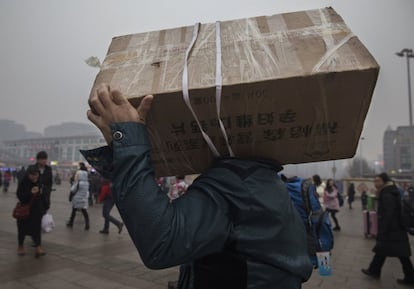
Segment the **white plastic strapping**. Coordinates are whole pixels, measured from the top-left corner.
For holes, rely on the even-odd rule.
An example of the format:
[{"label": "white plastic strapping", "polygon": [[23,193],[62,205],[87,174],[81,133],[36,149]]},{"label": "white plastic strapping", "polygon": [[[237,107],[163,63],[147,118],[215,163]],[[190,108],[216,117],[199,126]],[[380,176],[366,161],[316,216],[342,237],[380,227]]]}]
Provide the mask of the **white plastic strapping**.
[{"label": "white plastic strapping", "polygon": [[[190,56],[192,50],[197,39],[200,27],[200,23],[195,23],[193,30],[193,36],[189,46],[186,51],[184,63],[182,82],[183,98],[187,106],[191,112],[199,128],[204,139],[215,157],[220,157],[220,154],[211,139],[204,130],[192,106],[190,101],[189,90],[188,83],[189,85],[188,76],[188,60]],[[234,157],[234,154],[229,143],[228,137],[223,123],[220,116],[221,106],[222,84],[222,73],[221,66],[222,64],[220,22],[216,22],[216,90],[216,109],[218,122],[229,152],[230,156]]]}]

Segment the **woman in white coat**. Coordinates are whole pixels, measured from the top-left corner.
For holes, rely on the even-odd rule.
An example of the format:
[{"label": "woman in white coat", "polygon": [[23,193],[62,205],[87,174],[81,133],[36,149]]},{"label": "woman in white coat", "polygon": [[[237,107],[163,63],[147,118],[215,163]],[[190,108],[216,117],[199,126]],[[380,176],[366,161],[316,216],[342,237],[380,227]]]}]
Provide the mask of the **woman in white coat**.
[{"label": "woman in white coat", "polygon": [[76,172],[73,185],[72,185],[70,193],[73,195],[72,200],[72,212],[69,220],[66,226],[72,228],[75,217],[78,210],[82,210],[81,211],[84,217],[85,223],[85,230],[89,230],[89,218],[87,210],[88,207],[89,189],[88,172],[84,163],[80,161],[79,166],[79,170]]},{"label": "woman in white coat", "polygon": [[324,203],[323,200],[324,194],[326,187],[325,183],[323,182],[322,181],[319,175],[313,175],[312,179],[314,184],[316,188],[316,191],[318,195],[319,203],[320,203],[322,207],[324,207]]}]

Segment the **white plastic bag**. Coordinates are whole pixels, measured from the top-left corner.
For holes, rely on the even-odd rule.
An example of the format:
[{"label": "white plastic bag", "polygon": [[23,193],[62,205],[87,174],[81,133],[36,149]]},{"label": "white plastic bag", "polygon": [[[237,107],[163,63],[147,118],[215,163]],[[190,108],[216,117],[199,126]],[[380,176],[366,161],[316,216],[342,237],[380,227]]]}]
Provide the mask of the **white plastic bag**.
[{"label": "white plastic bag", "polygon": [[52,231],[55,226],[55,224],[53,218],[51,214],[47,213],[42,218],[41,227],[42,225],[42,231],[47,233]]}]

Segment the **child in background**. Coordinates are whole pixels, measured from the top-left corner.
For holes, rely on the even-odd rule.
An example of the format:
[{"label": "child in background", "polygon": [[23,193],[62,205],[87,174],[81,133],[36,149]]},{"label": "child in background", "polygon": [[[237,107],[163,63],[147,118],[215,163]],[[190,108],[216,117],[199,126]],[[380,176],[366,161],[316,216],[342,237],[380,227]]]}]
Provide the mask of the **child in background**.
[{"label": "child in background", "polygon": [[368,200],[367,192],[364,190],[361,194],[361,198],[362,210],[366,210],[367,208],[367,198]]}]

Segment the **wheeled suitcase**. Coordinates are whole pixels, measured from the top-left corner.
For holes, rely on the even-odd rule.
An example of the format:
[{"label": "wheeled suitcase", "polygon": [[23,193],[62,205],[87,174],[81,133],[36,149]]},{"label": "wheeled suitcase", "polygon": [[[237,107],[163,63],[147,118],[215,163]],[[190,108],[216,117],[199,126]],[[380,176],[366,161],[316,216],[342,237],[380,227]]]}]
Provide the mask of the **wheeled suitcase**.
[{"label": "wheeled suitcase", "polygon": [[365,237],[376,237],[376,236],[378,232],[377,215],[376,211],[369,211],[365,210],[363,211],[363,215],[364,233]]}]

